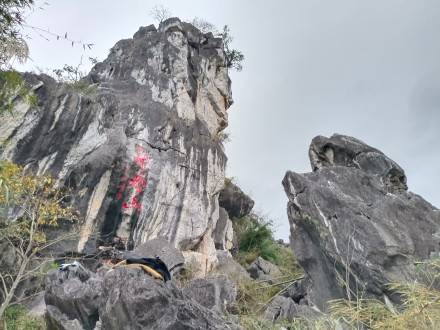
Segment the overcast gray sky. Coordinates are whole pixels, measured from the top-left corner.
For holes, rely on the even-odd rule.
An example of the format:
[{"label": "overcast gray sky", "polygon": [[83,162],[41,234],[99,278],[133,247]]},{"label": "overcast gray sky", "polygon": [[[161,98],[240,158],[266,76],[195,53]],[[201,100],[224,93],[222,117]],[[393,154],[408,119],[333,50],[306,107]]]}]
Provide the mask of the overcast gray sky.
[{"label": "overcast gray sky", "polygon": [[[286,169],[304,173],[310,170],[307,152],[310,141],[316,135],[330,135],[336,132],[354,136],[383,151],[402,166],[406,171],[410,190],[421,195],[436,206],[440,206],[440,129],[440,1],[436,0],[331,0],[287,0],[281,1],[245,0],[152,1],[140,0],[49,0],[50,5],[29,15],[28,23],[43,28],[96,44],[86,55],[103,60],[112,46],[120,39],[131,37],[139,27],[153,23],[149,13],[152,7],[162,4],[183,20],[190,20],[197,16],[220,26],[228,23],[235,38],[233,45],[246,55],[243,72],[231,73],[234,101],[230,111],[230,124],[231,142],[227,143],[228,175],[235,177],[237,183],[255,199],[257,209],[274,219],[277,237],[287,239],[289,235],[285,196],[281,183]],[[83,52],[80,47],[72,47],[64,41],[47,41],[31,32],[30,50],[33,61],[27,62],[26,69],[61,67],[64,63],[77,64]]]}]

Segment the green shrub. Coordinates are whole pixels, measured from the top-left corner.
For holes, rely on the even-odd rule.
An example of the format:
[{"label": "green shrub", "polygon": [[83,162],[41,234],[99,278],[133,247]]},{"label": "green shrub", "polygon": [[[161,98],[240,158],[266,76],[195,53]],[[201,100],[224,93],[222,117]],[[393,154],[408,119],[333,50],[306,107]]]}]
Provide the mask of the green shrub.
[{"label": "green shrub", "polygon": [[[244,280],[242,279],[237,282],[237,299],[233,311],[240,316],[240,323],[244,329],[253,329],[257,330],[262,329],[282,329],[281,325],[275,325],[262,319],[262,315],[266,307],[272,299],[283,292],[289,286],[301,276],[302,272],[295,259],[292,250],[277,243],[274,239],[270,221],[268,221],[256,215],[250,215],[237,219],[233,219],[234,232],[237,236],[238,246],[238,252],[235,257],[239,263],[246,267],[258,257],[260,257],[273,263],[278,266],[282,274],[272,282],[264,281]],[[295,329],[289,325],[286,329]]]},{"label": "green shrub", "polygon": [[1,326],[3,326],[5,330],[42,330],[46,328],[45,324],[43,319],[29,315],[25,307],[21,305],[15,305],[10,307],[5,311],[4,320],[2,320]]},{"label": "green shrub", "polygon": [[297,277],[302,271],[295,258],[291,249],[276,242],[273,236],[272,223],[257,215],[251,215],[233,220],[234,232],[237,236],[238,246],[238,253],[235,258],[245,267],[254,261],[258,256],[273,263],[279,267],[283,274],[290,274]]},{"label": "green shrub", "polygon": [[21,98],[26,102],[31,105],[35,105],[37,101],[36,97],[30,90],[23,80],[18,72],[14,71],[0,71],[0,114],[5,111],[12,112],[14,102],[17,98]]},{"label": "green shrub", "polygon": [[255,215],[251,215],[236,219],[233,220],[234,230],[237,236],[239,253],[243,262],[243,258],[248,264],[259,256],[275,264],[279,263],[279,246],[274,240],[270,222],[263,219]]}]

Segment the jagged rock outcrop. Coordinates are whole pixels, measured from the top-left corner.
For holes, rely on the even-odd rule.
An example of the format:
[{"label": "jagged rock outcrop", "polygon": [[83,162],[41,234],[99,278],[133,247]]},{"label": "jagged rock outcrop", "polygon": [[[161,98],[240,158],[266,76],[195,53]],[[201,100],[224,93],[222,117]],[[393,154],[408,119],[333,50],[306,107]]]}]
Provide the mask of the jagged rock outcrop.
[{"label": "jagged rock outcrop", "polygon": [[78,209],[82,218],[80,239],[67,249],[90,252],[104,242],[112,242],[116,236],[129,249],[155,237],[164,237],[181,250],[194,251],[205,257],[207,262],[215,262],[215,247],[212,234],[219,216],[218,194],[224,183],[224,172],[227,159],[218,135],[227,125],[227,110],[232,102],[230,84],[222,40],[210,34],[203,34],[191,25],[174,18],[161,23],[158,29],[153,26],[143,27],[130,39],[119,41],[111,50],[107,59],[95,65],[88,76],[76,85],[62,84],[45,75],[23,74],[24,79],[31,87],[38,100],[36,107],[17,100],[12,115],[4,114],[0,121],[0,141],[7,141],[1,157],[14,161],[39,174],[50,174],[56,178],[59,186],[71,189],[72,202]]},{"label": "jagged rock outcrop", "polygon": [[275,278],[281,276],[282,274],[278,267],[270,262],[266,260],[261,257],[259,257],[251,263],[247,269],[248,273],[250,274],[251,278],[258,280],[270,281]]},{"label": "jagged rock outcrop", "polygon": [[46,281],[44,298],[46,306],[46,317],[48,329],[93,329],[99,319],[99,306],[101,297],[102,277],[95,274],[79,266],[73,266],[62,270],[53,270],[49,272]]},{"label": "jagged rock outcrop", "polygon": [[[239,329],[239,327],[225,319],[221,312],[208,309],[184,293],[171,281],[166,283],[152,278],[141,270],[124,268],[117,268],[112,270],[100,269],[96,274],[80,268],[63,270],[50,270],[46,283],[45,299],[47,306],[47,324],[49,330],[96,329],[116,330],[123,329],[207,329]],[[232,298],[224,293],[219,298]],[[217,286],[223,284],[218,281]]]},{"label": "jagged rock outcrop", "polygon": [[275,323],[281,321],[292,321],[296,319],[301,319],[310,321],[319,319],[323,315],[309,306],[296,304],[292,299],[282,296],[276,296],[271,302],[266,309],[264,313],[264,318],[270,322]]},{"label": "jagged rock outcrop", "polygon": [[206,278],[200,278],[192,280],[184,287],[183,291],[184,295],[197,302],[201,305],[211,310],[221,313],[226,313],[227,311],[235,302],[237,294],[237,290],[233,282],[224,275],[214,276]]},{"label": "jagged rock outcrop", "polygon": [[384,285],[390,282],[413,280],[418,276],[413,262],[439,256],[440,242],[440,211],[419,196],[407,191],[405,174],[401,167],[381,152],[356,139],[340,135],[334,135],[330,138],[316,137],[312,142],[310,148],[310,160],[314,172],[302,174],[288,171],[283,180],[283,185],[289,199],[288,206],[288,215],[291,226],[291,242],[295,255],[311,281],[311,286],[308,292],[308,300],[322,310],[326,310],[328,300],[355,295],[363,291],[363,297],[372,297],[393,301],[394,297]]},{"label": "jagged rock outcrop", "polygon": [[247,281],[251,280],[249,274],[244,267],[237,262],[228,251],[224,251],[218,250],[217,253],[218,262],[214,270],[215,273],[225,275],[230,279],[234,281],[234,282]]},{"label": "jagged rock outcrop", "polygon": [[233,219],[243,217],[250,214],[254,205],[254,201],[229,179],[226,179],[224,188],[220,191],[219,198],[219,203],[220,207],[219,212],[219,219],[214,230],[213,236],[215,245],[218,250],[231,250],[235,247],[237,247],[237,238],[234,234],[233,229]]},{"label": "jagged rock outcrop", "polygon": [[250,213],[254,205],[254,201],[246,194],[236,185],[232,181],[228,180],[225,183],[225,187],[220,191],[219,200],[220,206],[224,208],[227,212],[230,219],[242,217]]},{"label": "jagged rock outcrop", "polygon": [[132,329],[192,329],[196,330],[213,329],[223,330],[240,328],[234,324],[230,323],[219,314],[184,296],[182,292],[171,282],[166,284],[145,275],[142,271],[134,270],[123,270],[119,269],[106,275],[103,282],[103,294],[100,307],[100,319],[102,323],[102,329],[114,330],[127,328]]},{"label": "jagged rock outcrop", "polygon": [[180,251],[173,246],[165,239],[161,237],[150,240],[137,246],[134,250],[123,253],[123,258],[154,258],[159,256],[162,261],[166,264],[171,274],[177,273],[183,265],[185,261],[185,259],[181,251]]}]

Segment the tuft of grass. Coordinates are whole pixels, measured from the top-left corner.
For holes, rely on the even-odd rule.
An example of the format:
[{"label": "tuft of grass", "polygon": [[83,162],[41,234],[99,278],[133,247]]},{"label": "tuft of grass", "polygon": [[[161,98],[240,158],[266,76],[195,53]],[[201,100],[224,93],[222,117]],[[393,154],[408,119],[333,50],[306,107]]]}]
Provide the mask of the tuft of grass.
[{"label": "tuft of grass", "polygon": [[179,272],[176,277],[177,282],[179,287],[183,288],[184,287],[192,280],[193,280],[198,272],[200,272],[200,265],[194,260],[192,260],[188,262],[184,264],[184,265]]},{"label": "tuft of grass", "polygon": [[98,90],[96,85],[92,85],[83,79],[76,81],[67,83],[68,87],[77,92],[87,96],[92,97],[96,96]]},{"label": "tuft of grass", "polygon": [[46,329],[45,323],[43,319],[29,315],[25,307],[21,305],[15,305],[8,308],[5,312],[4,319],[0,321],[4,329],[11,330],[42,330]]},{"label": "tuft of grass", "polygon": [[418,270],[418,280],[412,283],[395,283],[387,285],[387,291],[399,295],[402,302],[399,306],[389,306],[384,302],[379,300],[356,297],[350,300],[342,299],[330,301],[329,314],[315,320],[296,319],[288,322],[284,321],[274,324],[261,318],[266,305],[276,296],[280,294],[302,272],[290,249],[278,244],[274,241],[270,222],[254,215],[232,220],[238,240],[238,253],[235,257],[245,268],[259,256],[277,265],[285,277],[273,284],[249,280],[237,282],[237,301],[232,312],[239,315],[241,324],[244,329],[257,330],[335,329],[340,329],[343,324],[351,329],[387,329],[391,330],[416,329],[425,330],[440,329],[440,258],[426,262],[415,263]]},{"label": "tuft of grass", "polygon": [[237,295],[236,302],[234,306],[233,311],[237,314],[242,316],[244,315],[248,316],[250,315],[257,316],[261,310],[264,306],[265,302],[269,301],[272,297],[278,293],[279,289],[275,286],[270,287],[265,283],[261,284],[253,280],[248,279],[246,280],[240,280],[236,282],[237,288]]},{"label": "tuft of grass", "polygon": [[330,314],[335,318],[355,328],[380,329],[418,329],[422,330],[435,329],[440,329],[440,292],[434,285],[440,276],[440,263],[438,259],[425,266],[425,277],[431,279],[431,282],[395,283],[387,285],[388,290],[399,295],[402,302],[403,303],[395,308],[391,308],[381,301],[374,299],[359,299],[350,301],[342,299],[336,300],[330,302]]},{"label": "tuft of grass", "polygon": [[279,278],[277,283],[270,283],[266,281],[258,281],[247,279],[248,280],[241,279],[236,282],[237,290],[237,296],[235,304],[231,309],[232,314],[237,314],[240,318],[241,325],[246,329],[281,329],[278,327],[274,327],[271,323],[266,321],[262,317],[264,313],[265,309],[276,296],[282,294],[296,279],[289,274]]},{"label": "tuft of grass", "polygon": [[241,318],[241,320],[240,325],[244,328],[242,329],[251,330],[279,330],[283,329],[281,327],[277,325],[273,325],[272,323],[262,319],[251,316],[246,315]]},{"label": "tuft of grass", "polygon": [[303,274],[303,271],[301,267],[298,263],[293,253],[292,249],[287,247],[278,245],[278,249],[279,261],[276,265],[278,266],[282,274],[286,275],[290,275],[292,277],[297,277],[302,274]]},{"label": "tuft of grass", "polygon": [[292,321],[287,321],[281,322],[274,324],[272,322],[251,316],[245,316],[241,318],[241,325],[244,329],[249,330],[330,330],[339,329],[334,321],[329,318],[324,317],[320,319],[316,320],[308,320],[299,318]]},{"label": "tuft of grass", "polygon": [[234,230],[237,236],[238,246],[238,252],[234,258],[246,269],[258,256],[278,266],[282,275],[271,282],[267,281],[263,281],[245,280],[241,279],[237,281],[237,298],[234,306],[232,312],[239,315],[241,324],[244,329],[282,329],[281,325],[274,325],[262,318],[265,309],[276,296],[283,293],[302,274],[302,270],[297,263],[292,251],[288,248],[277,243],[273,236],[272,226],[271,222],[266,220],[254,214],[233,220]]}]

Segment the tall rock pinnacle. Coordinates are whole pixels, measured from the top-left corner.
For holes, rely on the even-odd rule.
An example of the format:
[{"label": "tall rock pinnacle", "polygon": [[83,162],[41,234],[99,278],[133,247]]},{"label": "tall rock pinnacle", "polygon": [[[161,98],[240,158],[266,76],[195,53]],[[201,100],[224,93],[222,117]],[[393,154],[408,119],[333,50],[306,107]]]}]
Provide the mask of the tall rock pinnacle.
[{"label": "tall rock pinnacle", "polygon": [[224,183],[224,172],[227,159],[218,135],[227,125],[227,110],[232,102],[230,84],[222,40],[209,33],[203,34],[190,24],[174,18],[164,21],[157,30],[154,26],[143,27],[130,39],[121,40],[112,48],[107,59],[96,65],[82,82],[89,85],[85,91],[74,85],[62,84],[45,75],[24,74],[24,78],[31,85],[38,100],[38,106],[33,106],[16,101],[13,117],[6,113],[0,122],[0,139],[7,141],[1,157],[14,161],[39,174],[50,174],[58,180],[59,185],[69,187],[72,192],[72,202],[80,211],[82,218],[79,240],[70,248],[82,251],[94,250],[101,243],[119,239],[130,248],[154,237],[165,237],[180,249],[200,254],[212,262],[216,258],[212,234],[219,216],[218,194]]}]

